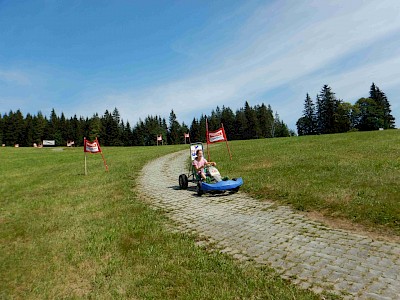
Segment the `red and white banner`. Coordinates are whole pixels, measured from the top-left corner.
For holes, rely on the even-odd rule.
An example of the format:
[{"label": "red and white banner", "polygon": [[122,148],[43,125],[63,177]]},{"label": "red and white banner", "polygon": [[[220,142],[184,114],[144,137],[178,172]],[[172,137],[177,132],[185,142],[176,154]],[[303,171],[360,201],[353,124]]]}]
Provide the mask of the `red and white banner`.
[{"label": "red and white banner", "polygon": [[162,135],[158,136],[157,137],[157,141],[162,141]]},{"label": "red and white banner", "polygon": [[222,142],[227,140],[226,137],[225,133],[224,128],[221,128],[215,131],[209,131],[207,135],[207,143],[211,143]]},{"label": "red and white banner", "polygon": [[97,139],[95,141],[91,142],[85,139],[84,140],[84,152],[96,153],[101,152],[101,149],[99,143]]},{"label": "red and white banner", "polygon": [[189,133],[184,133],[184,138],[189,138]]},{"label": "red and white banner", "polygon": [[105,159],[99,144],[97,137],[96,137],[95,141],[92,142],[85,139],[84,137],[84,144],[85,162],[85,175],[87,175],[87,163],[86,152],[93,153],[100,153],[102,157],[107,173],[108,171],[108,167]]},{"label": "red and white banner", "polygon": [[231,160],[232,160],[232,156],[230,151],[227,138],[225,132],[223,124],[221,122],[221,128],[215,131],[209,131],[208,128],[208,121],[206,117],[206,130],[207,150],[207,155],[209,161],[210,161],[210,157],[209,146],[207,146],[211,143],[214,143],[221,142],[225,141],[227,146],[228,152]]}]

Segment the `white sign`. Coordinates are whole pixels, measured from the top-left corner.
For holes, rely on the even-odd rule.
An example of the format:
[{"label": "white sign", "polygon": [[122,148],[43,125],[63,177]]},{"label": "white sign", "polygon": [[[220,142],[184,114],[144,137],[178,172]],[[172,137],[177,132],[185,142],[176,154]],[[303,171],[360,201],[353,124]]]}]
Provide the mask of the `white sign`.
[{"label": "white sign", "polygon": [[55,140],[43,140],[43,146],[55,146]]},{"label": "white sign", "polygon": [[196,154],[197,150],[203,150],[203,147],[201,143],[197,144],[191,144],[190,148],[191,152],[191,158],[192,162],[196,157]]}]

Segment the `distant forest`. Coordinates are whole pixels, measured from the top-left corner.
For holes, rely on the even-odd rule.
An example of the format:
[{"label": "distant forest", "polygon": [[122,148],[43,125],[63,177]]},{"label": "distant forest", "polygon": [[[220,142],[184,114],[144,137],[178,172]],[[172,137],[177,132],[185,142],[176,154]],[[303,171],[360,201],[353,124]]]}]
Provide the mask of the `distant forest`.
[{"label": "distant forest", "polygon": [[[206,119],[208,120],[209,130],[217,130],[223,122],[228,140],[241,140],[263,138],[285,137],[295,135],[273,110],[270,105],[261,104],[253,107],[246,101],[243,107],[235,111],[228,107],[217,107],[208,115],[203,115],[198,119],[194,118],[190,125],[178,122],[175,112],[171,110],[168,121],[160,116],[148,116],[143,120],[139,120],[133,128],[129,122],[123,122],[117,107],[111,112],[107,110],[101,117],[96,113],[90,118],[79,117],[75,116],[68,119],[63,113],[59,116],[52,110],[49,119],[40,112],[35,115],[27,114],[25,118],[20,110],[6,114],[0,116],[0,143],[10,147],[16,144],[23,146],[31,146],[35,143],[39,144],[44,140],[55,140],[56,145],[66,145],[67,141],[74,141],[76,146],[82,146],[84,137],[93,140],[97,137],[101,145],[108,146],[149,146],[157,144],[157,136],[162,135],[163,144],[179,144],[184,143],[184,133],[189,133],[191,141],[200,141],[205,142],[206,134]],[[308,93],[304,103],[303,116],[296,122],[298,135],[308,135],[338,133],[361,130],[365,131],[395,128],[395,119],[391,113],[390,104],[384,92],[372,83],[368,98],[361,98],[353,105],[337,98],[328,85],[324,85],[321,91],[316,97],[315,105]]]},{"label": "distant forest", "polygon": [[59,117],[53,109],[49,118],[40,112],[35,115],[27,114],[25,118],[19,109],[15,112],[11,111],[7,114],[0,115],[0,143],[10,147],[17,144],[21,146],[31,146],[35,143],[39,144],[44,140],[55,140],[56,145],[66,145],[67,141],[74,141],[76,146],[82,146],[84,137],[93,140],[97,137],[101,145],[108,146],[139,146],[156,145],[158,136],[162,134],[163,144],[179,144],[184,143],[184,133],[189,133],[191,142],[200,141],[205,142],[206,134],[206,119],[208,119],[209,130],[217,130],[223,122],[228,140],[237,140],[261,138],[286,137],[294,134],[280,118],[278,114],[273,112],[271,106],[263,104],[251,107],[246,100],[244,107],[234,111],[228,107],[217,108],[211,111],[211,115],[203,115],[198,119],[194,118],[190,126],[177,121],[177,116],[172,109],[167,123],[166,119],[159,116],[148,116],[143,120],[139,120],[135,126],[131,127],[130,123],[122,121],[117,107],[111,112],[107,110],[101,117],[96,113],[91,118],[77,117],[66,118],[63,112]]},{"label": "distant forest", "polygon": [[353,105],[336,98],[329,85],[324,85],[320,93],[316,97],[316,105],[307,93],[304,105],[303,116],[296,122],[298,135],[311,135],[320,134],[339,133],[351,131],[369,131],[383,129],[394,129],[395,119],[391,113],[390,104],[384,92],[379,89],[373,82],[369,94],[369,98],[361,98]]}]

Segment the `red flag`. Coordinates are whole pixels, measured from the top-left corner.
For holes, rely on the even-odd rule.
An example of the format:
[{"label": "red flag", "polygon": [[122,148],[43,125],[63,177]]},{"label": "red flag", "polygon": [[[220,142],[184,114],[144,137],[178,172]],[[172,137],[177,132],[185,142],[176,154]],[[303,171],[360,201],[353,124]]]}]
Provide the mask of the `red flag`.
[{"label": "red flag", "polygon": [[226,137],[225,132],[223,127],[222,127],[215,131],[209,131],[207,134],[207,143],[211,143],[222,142],[227,140]]},{"label": "red flag", "polygon": [[98,141],[96,137],[96,140],[92,142],[88,141],[89,140],[84,139],[84,152],[96,153],[100,152],[100,153],[102,152],[100,146],[99,142]]}]

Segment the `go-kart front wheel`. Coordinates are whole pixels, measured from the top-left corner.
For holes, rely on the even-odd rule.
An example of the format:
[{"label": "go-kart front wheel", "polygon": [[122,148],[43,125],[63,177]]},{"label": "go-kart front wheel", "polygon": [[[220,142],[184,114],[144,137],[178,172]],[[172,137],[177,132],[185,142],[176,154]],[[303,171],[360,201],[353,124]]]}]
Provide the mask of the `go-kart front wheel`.
[{"label": "go-kart front wheel", "polygon": [[181,189],[187,189],[188,187],[188,176],[187,178],[186,174],[181,174],[179,177],[179,185]]},{"label": "go-kart front wheel", "polygon": [[201,183],[199,182],[198,181],[196,191],[198,196],[202,196],[204,193],[204,192],[201,187]]}]

